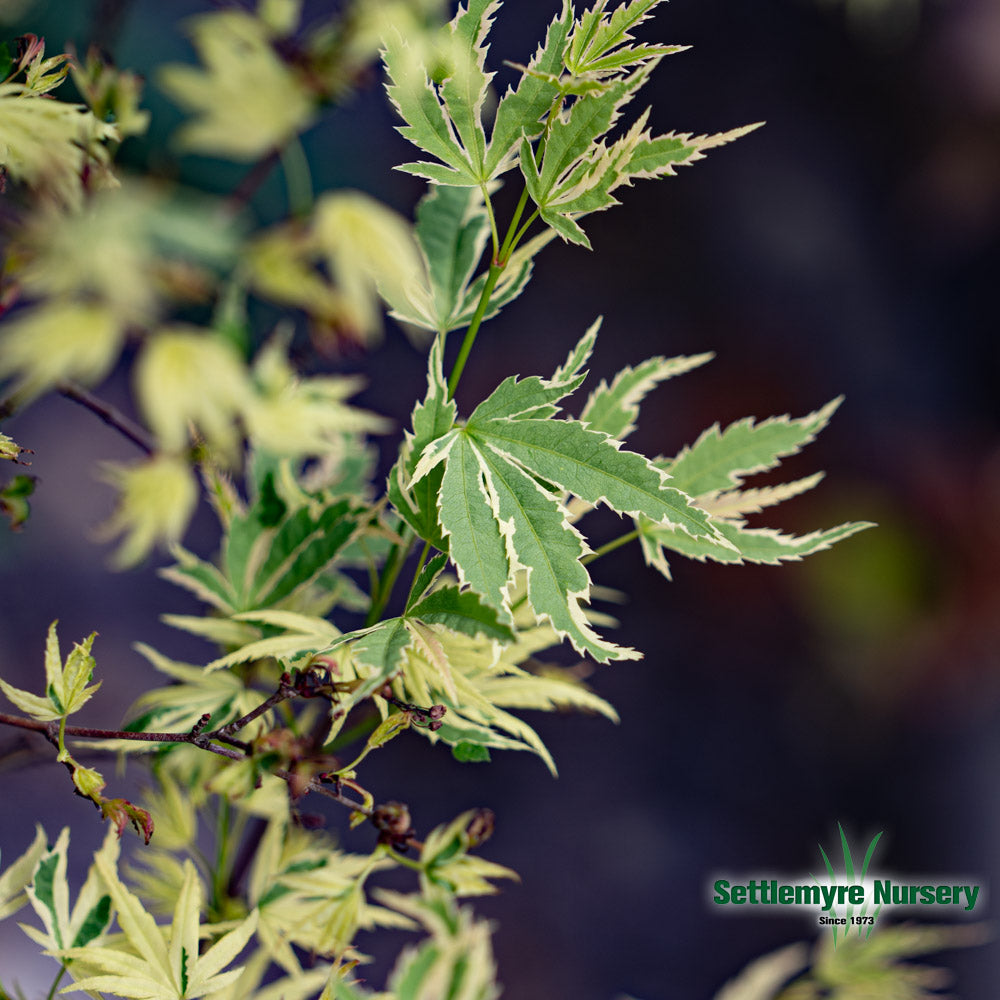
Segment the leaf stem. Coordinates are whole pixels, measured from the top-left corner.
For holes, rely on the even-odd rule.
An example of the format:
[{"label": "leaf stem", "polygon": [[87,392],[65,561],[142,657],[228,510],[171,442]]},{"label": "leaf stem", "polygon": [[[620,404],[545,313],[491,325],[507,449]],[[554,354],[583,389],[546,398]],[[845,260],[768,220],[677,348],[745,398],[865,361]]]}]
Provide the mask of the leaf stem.
[{"label": "leaf stem", "polygon": [[621,536],[601,546],[593,552],[585,556],[581,559],[581,563],[587,564],[625,545],[639,537],[640,532],[636,529]]},{"label": "leaf stem", "polygon": [[490,226],[492,243],[492,252],[493,260],[497,260],[499,256],[499,237],[497,224],[495,215],[490,196],[485,183],[480,185],[480,187],[484,198],[484,202]]},{"label": "leaf stem", "polygon": [[467,330],[448,383],[448,397],[452,398],[461,376],[487,309],[491,295],[504,268],[503,264],[492,262],[489,271],[479,302],[471,322]]},{"label": "leaf stem", "polygon": [[382,844],[381,848],[383,852],[398,864],[422,873],[425,869],[424,865],[399,853],[387,844]]},{"label": "leaf stem", "polygon": [[314,201],[313,187],[308,159],[297,136],[292,136],[281,148],[279,154],[286,185],[289,214],[294,217],[304,217],[311,211]]},{"label": "leaf stem", "polygon": [[58,986],[66,972],[67,966],[63,962],[46,996],[46,1000],[53,1000]]},{"label": "leaf stem", "polygon": [[225,796],[221,796],[219,802],[219,808],[216,827],[216,857],[212,872],[212,898],[210,908],[217,916],[221,916],[229,877],[227,870],[230,844],[229,840],[231,811],[229,801]]},{"label": "leaf stem", "polygon": [[510,256],[523,234],[524,230],[534,219],[537,215],[537,209],[530,219],[519,232],[517,228],[528,201],[528,191],[526,186],[522,192],[509,226],[503,245],[500,250],[495,256],[495,262],[503,266],[507,264]]},{"label": "leaf stem", "polygon": [[511,253],[513,252],[513,247],[517,246],[530,227],[539,216],[539,210],[536,208],[518,231],[513,242]]},{"label": "leaf stem", "polygon": [[[502,245],[494,254],[478,305],[466,333],[448,383],[448,396],[452,398],[489,305],[490,299],[498,281],[527,226],[534,220],[534,214],[519,231],[518,226],[528,201],[528,192],[526,187],[522,192]],[[491,226],[494,225],[491,213]]]},{"label": "leaf stem", "polygon": [[[453,397],[489,305],[491,297],[513,251],[527,229],[537,216],[537,209],[519,230],[518,226],[528,202],[527,187],[523,190],[501,247],[497,250],[498,234],[495,216],[489,195],[484,185],[483,191],[490,224],[494,251],[485,283],[474,314],[465,335],[448,382],[448,398]],[[404,537],[405,544],[394,546],[391,550],[377,588],[373,588],[372,601],[366,621],[368,627],[377,623],[388,602],[400,572],[409,554],[414,539]],[[415,571],[408,599],[413,598],[413,589],[430,550],[429,541],[425,546]]]},{"label": "leaf stem", "polygon": [[391,548],[379,585],[377,594],[373,595],[371,605],[366,620],[366,627],[370,627],[378,623],[385,608],[390,598],[397,579],[408,556],[412,545],[412,539],[406,538],[402,543],[398,543]]}]

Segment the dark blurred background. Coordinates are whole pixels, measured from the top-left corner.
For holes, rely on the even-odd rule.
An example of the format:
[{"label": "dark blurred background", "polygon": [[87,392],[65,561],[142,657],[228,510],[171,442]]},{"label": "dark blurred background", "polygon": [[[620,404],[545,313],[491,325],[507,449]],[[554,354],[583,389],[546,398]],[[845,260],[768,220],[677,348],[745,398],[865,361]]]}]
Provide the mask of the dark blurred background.
[{"label": "dark blurred background", "polygon": [[[478,905],[500,925],[496,943],[505,995],[518,1000],[607,1000],[624,991],[642,1000],[704,999],[762,952],[816,935],[808,916],[720,918],[704,901],[714,871],[815,872],[841,821],[859,847],[885,829],[879,863],[887,870],[925,875],[965,873],[987,882],[1000,859],[1000,460],[996,307],[1000,273],[1000,3],[993,0],[673,0],[644,36],[695,47],[664,62],[637,104],[653,103],[653,129],[710,132],[765,119],[768,125],[675,177],[624,191],[623,206],[588,221],[593,253],[556,243],[543,252],[527,294],[483,330],[458,395],[465,410],[508,373],[550,373],[597,314],[606,317],[591,369],[594,382],[650,355],[716,351],[714,363],[661,388],[645,403],[635,448],[671,455],[712,422],[811,411],[842,392],[847,400],[819,441],[784,466],[790,478],[828,470],[818,489],[757,522],[803,532],[854,518],[880,526],[806,562],[781,568],[713,567],[673,560],[673,583],[645,568],[636,548],[595,563],[594,581],[630,594],[618,614],[622,640],[645,651],[645,660],[596,670],[591,683],[620,710],[622,725],[571,715],[533,719],[561,768],[556,781],[530,756],[495,754],[491,766],[460,765],[417,739],[377,754],[366,775],[379,798],[407,800],[421,830],[478,804],[495,808],[499,828],[485,855],[518,870],[523,882]],[[107,549],[87,537],[110,510],[112,494],[91,475],[95,459],[134,457],[129,445],[68,401],[52,397],[3,427],[35,452],[33,472],[42,478],[26,530],[0,538],[2,675],[24,685],[38,674],[47,623],[58,617],[64,646],[95,629],[103,693],[86,708],[91,724],[110,724],[154,679],[130,644],[142,638],[176,659],[205,662],[208,648],[158,623],[162,611],[192,612],[195,605],[148,568],[118,575],[106,570]],[[318,187],[359,187],[409,215],[422,187],[390,168],[409,157],[373,72],[371,84],[304,136]],[[194,58],[177,21],[209,3],[137,1],[120,5],[48,0],[10,28],[45,34],[51,51],[100,36],[120,65],[147,74],[163,61]],[[37,818],[51,834],[72,822],[78,860],[101,838],[97,816],[69,794],[63,769],[16,756],[1,774],[0,844],[8,860],[25,849]],[[382,348],[338,366],[370,375],[363,402],[404,425],[424,379],[424,357],[392,327]],[[490,62],[526,61],[556,4],[507,1],[496,25]],[[0,928],[0,970],[31,993],[48,987],[53,969],[10,922]],[[1000,956],[994,945],[942,956],[956,972],[955,993],[970,1000],[995,998]],[[123,148],[125,165],[163,167],[165,141],[181,116],[150,83],[151,133]],[[213,191],[229,191],[246,168],[188,156],[169,166],[186,182]],[[254,202],[261,222],[285,212],[277,176]],[[186,542],[209,555],[215,522],[203,510]],[[405,938],[364,936],[360,945],[383,959]],[[126,374],[118,371],[101,395],[126,403]],[[594,526],[598,544],[621,531],[613,517]]]}]

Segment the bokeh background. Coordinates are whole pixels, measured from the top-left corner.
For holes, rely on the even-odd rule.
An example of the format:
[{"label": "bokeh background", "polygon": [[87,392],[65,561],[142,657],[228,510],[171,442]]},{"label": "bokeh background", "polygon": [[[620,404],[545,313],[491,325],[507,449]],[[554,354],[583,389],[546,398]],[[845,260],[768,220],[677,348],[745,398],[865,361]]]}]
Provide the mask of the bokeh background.
[{"label": "bokeh background", "polygon": [[[807,917],[722,917],[705,903],[714,871],[818,872],[818,842],[833,848],[839,820],[859,846],[883,829],[882,868],[928,876],[963,872],[987,882],[1000,862],[1000,457],[996,310],[1000,277],[1000,1],[978,0],[677,0],[661,9],[648,37],[694,46],[662,64],[645,94],[656,131],[714,132],[765,118],[767,126],[673,178],[624,192],[623,206],[589,221],[593,253],[556,243],[544,251],[526,295],[484,329],[458,395],[466,409],[507,374],[551,371],[598,313],[606,317],[591,369],[595,380],[650,355],[716,351],[714,363],[661,388],[646,402],[634,445],[648,453],[673,453],[712,422],[811,411],[842,392],[847,400],[819,441],[786,465],[791,477],[829,470],[821,486],[770,517],[782,529],[805,531],[855,518],[880,524],[834,550],[779,569],[713,567],[673,560],[673,583],[646,569],[636,548],[595,563],[594,581],[630,595],[617,612],[623,639],[645,651],[645,660],[597,670],[591,683],[621,711],[621,725],[571,715],[536,720],[561,769],[556,781],[528,755],[495,755],[491,766],[460,765],[415,738],[377,754],[367,775],[379,798],[407,800],[422,830],[477,804],[496,809],[499,829],[485,854],[518,870],[523,880],[479,907],[499,923],[496,945],[506,995],[517,1000],[605,1000],[624,992],[644,1000],[706,999],[754,956],[816,934]],[[58,617],[64,645],[96,629],[103,694],[86,708],[91,724],[112,724],[154,678],[130,645],[141,638],[179,659],[207,660],[207,647],[158,623],[161,612],[193,612],[189,598],[156,576],[155,565],[115,575],[92,529],[109,514],[113,495],[92,474],[97,459],[133,457],[130,446],[71,402],[53,397],[3,427],[33,451],[39,487],[26,530],[0,537],[0,669],[11,682],[29,684],[39,669],[46,626]],[[7,2],[5,31],[44,34],[52,51],[98,39],[120,64],[150,76],[160,62],[194,59],[178,22],[207,2]],[[422,188],[390,168],[409,157],[373,70],[369,84],[304,136],[317,188],[358,187],[409,215]],[[25,848],[37,819],[51,832],[70,822],[80,860],[102,835],[89,805],[69,795],[65,773],[14,735],[0,733],[0,846],[8,859]],[[422,355],[391,325],[378,351],[346,354],[328,366],[369,375],[363,402],[404,426],[425,374]],[[245,168],[165,151],[180,114],[150,82],[145,103],[154,113],[150,135],[123,147],[125,165],[163,170],[207,191],[230,191]],[[555,4],[508,0],[496,25],[491,61],[526,61]],[[54,969],[10,922],[0,928],[0,970],[32,996],[47,989]],[[995,944],[942,957],[956,971],[955,992],[968,1000],[995,998],[1000,956]],[[275,176],[253,202],[261,222],[282,217],[284,190]],[[203,510],[186,543],[209,555],[215,522]],[[375,957],[387,958],[404,937],[361,938]],[[127,406],[127,376],[118,371],[101,394]],[[594,528],[598,542],[620,531],[613,517]],[[382,443],[387,468],[396,437]]]}]

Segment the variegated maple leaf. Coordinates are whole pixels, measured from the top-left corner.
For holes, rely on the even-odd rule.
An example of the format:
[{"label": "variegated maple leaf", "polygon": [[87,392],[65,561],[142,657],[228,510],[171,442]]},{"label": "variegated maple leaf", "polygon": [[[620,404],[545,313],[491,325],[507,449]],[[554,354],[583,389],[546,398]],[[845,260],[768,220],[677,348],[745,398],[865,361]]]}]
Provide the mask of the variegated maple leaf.
[{"label": "variegated maple leaf", "polygon": [[[695,538],[709,538],[725,549],[729,544],[684,492],[667,483],[667,476],[643,456],[623,449],[619,440],[576,419],[556,419],[557,403],[578,388],[598,330],[594,324],[552,379],[509,377],[462,422],[449,427],[448,413],[455,413],[441,376],[439,351],[431,360],[431,386],[415,424],[414,444],[424,445],[406,488],[411,491],[443,465],[436,500],[438,529],[462,581],[505,617],[510,615],[510,587],[516,569],[527,569],[527,598],[539,618],[549,621],[558,635],[599,661],[637,657],[639,653],[607,643],[589,626],[582,607],[589,599],[591,581],[582,560],[591,550],[569,518],[563,496],[572,495],[591,505],[604,504],[619,513],[645,517]],[[409,522],[420,531],[429,512],[425,507]],[[425,423],[439,432],[424,444]]]},{"label": "variegated maple leaf", "polygon": [[488,137],[483,111],[493,73],[486,71],[487,39],[499,0],[469,0],[457,13],[440,45],[433,75],[399,33],[388,39],[384,53],[390,99],[406,124],[398,130],[428,157],[399,167],[439,185],[481,188],[518,163],[537,214],[549,228],[569,242],[590,246],[578,219],[618,203],[612,192],[636,179],[673,175],[676,167],[703,158],[705,150],[742,137],[756,125],[707,136],[673,132],[655,138],[646,127],[648,108],[624,135],[609,144],[604,140],[662,57],[684,50],[684,45],[634,44],[632,32],[663,0],[633,0],[610,11],[602,0],[576,18],[570,1],[564,0],[543,41],[523,72],[517,87],[508,89],[500,101]]}]

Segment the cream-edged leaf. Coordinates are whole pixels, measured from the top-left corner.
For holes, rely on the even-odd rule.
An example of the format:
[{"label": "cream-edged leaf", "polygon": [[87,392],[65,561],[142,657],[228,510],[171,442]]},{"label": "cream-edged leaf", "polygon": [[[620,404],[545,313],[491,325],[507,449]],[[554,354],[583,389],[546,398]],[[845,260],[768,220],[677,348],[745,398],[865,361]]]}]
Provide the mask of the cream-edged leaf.
[{"label": "cream-edged leaf", "polygon": [[466,0],[465,6],[460,8],[450,25],[450,40],[446,54],[450,61],[447,78],[442,82],[440,90],[442,99],[459,138],[474,169],[482,181],[486,180],[484,168],[486,149],[486,139],[482,121],[483,106],[493,74],[485,72],[485,59],[488,47],[485,43],[494,15],[501,5],[499,0]]},{"label": "cream-edged leaf", "polygon": [[70,301],[48,300],[14,314],[5,322],[0,339],[0,378],[13,377],[17,380],[9,391],[21,404],[50,389],[61,380],[70,379],[91,385],[101,381],[111,370],[125,341],[125,330],[112,309],[102,304],[80,303]]},{"label": "cream-edged leaf", "polygon": [[[413,475],[416,480],[444,464],[438,495],[439,522],[462,586],[472,587],[505,623],[510,612],[509,589],[516,570],[527,569],[527,596],[533,610],[578,649],[602,661],[639,655],[601,640],[582,608],[589,601],[590,579],[581,559],[590,551],[571,521],[562,492],[593,506],[602,502],[621,514],[643,515],[660,524],[669,524],[697,538],[710,538],[722,549],[731,546],[690,498],[666,482],[665,474],[642,455],[621,449],[619,441],[576,420],[556,419],[557,403],[580,385],[598,326],[594,323],[551,379],[509,377],[475,409],[464,426],[455,426],[425,447]],[[620,391],[614,419],[621,421],[642,386],[642,379]]]},{"label": "cream-edged leaf", "polygon": [[618,442],[573,420],[497,419],[482,423],[469,421],[468,432],[473,438],[590,504],[604,504],[619,513],[635,515],[641,513],[655,521],[676,526],[694,537],[718,537],[706,514],[695,506],[684,492],[666,483],[662,473],[641,455],[618,448]]},{"label": "cream-edged leaf", "polygon": [[648,78],[651,66],[643,66],[607,88],[603,93],[579,99],[568,108],[554,117],[549,128],[538,179],[541,200],[537,202],[540,208],[547,207],[549,194],[572,169],[580,157],[584,155],[595,141],[601,138],[617,120],[623,107]]},{"label": "cream-edged leaf", "polygon": [[416,237],[421,249],[426,269],[427,285],[417,307],[425,312],[416,319],[437,332],[446,332],[454,328],[468,287],[489,235],[489,224],[481,193],[476,189],[435,185],[417,206]]},{"label": "cream-edged leaf", "polygon": [[376,897],[386,904],[421,922],[431,934],[422,945],[408,948],[402,952],[390,978],[390,989],[397,1000],[440,1000],[444,996],[460,1000],[496,1000],[500,994],[492,951],[489,925],[484,921],[477,921],[469,910],[458,908],[446,894],[437,892],[428,900],[380,890]]},{"label": "cream-edged leaf", "polygon": [[[110,154],[104,143],[118,141],[121,135],[114,124],[101,121],[81,105],[59,100],[43,91],[59,76],[44,71],[41,78],[31,78],[33,67],[27,67],[26,83],[16,83],[9,78],[0,85],[0,166],[16,181],[24,183],[62,206],[78,208],[93,189],[115,184],[109,168]],[[54,58],[36,61],[34,69],[51,66]]]},{"label": "cream-edged leaf", "polygon": [[177,454],[187,445],[191,428],[195,428],[207,444],[232,457],[239,442],[239,433],[235,423],[237,416],[247,408],[251,397],[251,388],[245,365],[234,348],[218,335],[193,327],[176,326],[159,330],[146,341],[135,367],[135,388],[144,416],[165,450]]},{"label": "cream-edged leaf", "polygon": [[824,550],[854,534],[873,526],[866,522],[846,523],[837,527],[800,536],[787,535],[769,528],[752,529],[732,521],[716,521],[715,526],[729,544],[726,548],[717,544],[710,539],[692,537],[675,529],[639,520],[640,540],[647,563],[654,566],[669,577],[663,554],[664,547],[698,561],[710,560],[715,562],[739,564],[746,562],[774,565],[784,561],[797,561],[808,555]]},{"label": "cream-edged leaf", "polygon": [[643,60],[650,57],[646,52],[646,48],[677,50],[678,46],[640,46],[637,52],[626,44],[634,39],[631,32],[651,15],[652,10],[664,0],[632,0],[617,7],[609,14],[605,10],[607,0],[600,0],[582,14],[574,28],[565,59],[566,69],[575,76],[595,75]]},{"label": "cream-edged leaf", "polygon": [[509,574],[506,541],[485,481],[482,455],[466,434],[458,434],[454,451],[447,464],[441,483],[439,511],[441,529],[448,540],[449,552],[458,571],[460,583],[473,588],[490,607],[499,610],[503,609]]},{"label": "cream-edged leaf", "polygon": [[387,37],[383,57],[389,82],[386,88],[391,102],[406,124],[396,128],[402,135],[424,152],[437,159],[440,163],[410,163],[401,168],[443,184],[462,186],[478,186],[480,178],[456,134],[455,128],[418,54],[397,32]]},{"label": "cream-edged leaf", "polygon": [[117,920],[130,946],[139,958],[148,968],[151,974],[160,978],[162,982],[171,982],[172,971],[167,948],[164,938],[154,919],[145,909],[139,899],[128,890],[121,881],[112,863],[106,858],[98,856],[95,860],[96,869],[113,901],[117,916]]},{"label": "cream-edged leaf", "polygon": [[41,697],[9,684],[0,678],[0,691],[19,709],[39,721],[50,721],[61,717],[64,713],[47,697]]},{"label": "cream-edged leaf", "polygon": [[67,715],[78,711],[92,696],[101,684],[89,685],[96,663],[90,651],[97,633],[93,633],[81,643],[77,643],[68,655],[64,665],[61,660],[55,622],[52,622],[48,633],[45,658],[47,681],[47,692],[50,699]]},{"label": "cream-edged leaf", "polygon": [[483,604],[478,594],[470,591],[463,592],[453,586],[446,586],[432,592],[407,609],[406,615],[428,624],[441,625],[453,631],[460,632],[473,637],[479,636],[509,642],[513,637],[510,628],[501,622],[495,609]]},{"label": "cream-edged leaf", "polygon": [[[139,643],[135,648],[160,672],[171,678],[174,683],[146,692],[129,709],[130,727],[143,722],[161,731],[172,732],[188,731],[205,713],[214,718],[238,717],[251,711],[263,700],[263,696],[245,685],[239,677],[227,671],[209,671],[202,667],[171,660],[145,644]],[[129,745],[137,749],[142,747],[141,742]]]},{"label": "cream-edged leaf", "polygon": [[178,615],[166,614],[160,617],[165,624],[220,645],[239,647],[255,640],[258,636],[257,631],[251,627],[227,618],[207,617],[191,615]]},{"label": "cream-edged leaf", "polygon": [[46,679],[46,697],[34,695],[0,680],[0,688],[9,700],[26,713],[41,721],[48,721],[66,716],[79,710],[90,698],[100,685],[89,685],[95,664],[90,652],[96,633],[92,633],[83,643],[76,644],[64,663],[60,653],[55,621],[50,625],[47,635],[44,663]]},{"label": "cream-edged leaf", "polygon": [[163,66],[159,74],[159,84],[169,97],[192,115],[175,136],[176,143],[186,151],[248,162],[281,148],[312,122],[316,105],[305,82],[275,50],[270,24],[246,11],[233,8],[203,14],[189,20],[188,29],[204,68],[176,65]]},{"label": "cream-edged leaf", "polygon": [[178,542],[184,532],[197,504],[198,487],[187,461],[179,456],[157,454],[145,460],[130,464],[107,462],[101,466],[102,477],[118,490],[118,502],[113,515],[99,527],[99,537],[105,539],[124,536],[113,558],[116,567],[121,568],[132,566],[144,559],[158,543],[168,545]]},{"label": "cream-edged leaf", "polygon": [[[191,989],[207,993],[213,993],[222,986],[224,977],[220,975],[221,971],[239,955],[255,932],[259,915],[254,911],[235,928],[217,941],[203,954],[199,956],[194,964],[194,971],[190,979]],[[227,975],[238,974],[237,969]],[[217,986],[213,985],[212,980],[216,980]]]},{"label": "cream-edged leaf", "polygon": [[556,80],[561,72],[568,33],[573,23],[573,10],[570,0],[563,0],[560,14],[549,24],[544,42],[539,45],[515,89],[509,88],[498,104],[486,162],[487,174],[493,178],[513,167],[515,154],[523,138],[534,139],[542,130],[544,117],[551,111],[560,92]]},{"label": "cream-edged leaf", "polygon": [[648,131],[642,133],[621,169],[621,178],[618,183],[628,184],[633,179],[648,179],[674,175],[678,166],[689,165],[705,157],[705,150],[733,142],[762,126],[762,121],[715,134],[694,136],[690,133],[671,133],[652,138]]},{"label": "cream-edged leaf", "polygon": [[410,487],[415,486],[444,461],[460,436],[459,431],[455,429],[429,443],[422,453],[413,471],[410,481]]},{"label": "cream-edged leaf", "polygon": [[188,994],[188,988],[193,986],[191,971],[198,954],[198,931],[201,902],[201,885],[191,861],[187,859],[184,864],[184,879],[177,897],[173,913],[170,935],[169,960],[175,982],[182,986],[182,995]]},{"label": "cream-edged leaf", "polygon": [[158,570],[158,575],[189,591],[202,601],[227,614],[232,613],[235,609],[237,598],[233,586],[217,567],[196,556],[179,545],[173,545],[170,552],[177,561],[173,566],[165,567]]},{"label": "cream-edged leaf", "polygon": [[561,677],[551,676],[508,667],[506,673],[497,673],[481,680],[479,690],[493,703],[506,708],[543,710],[547,711],[570,708],[600,714],[616,724],[619,720],[617,712],[606,700],[597,695],[583,684]]},{"label": "cream-edged leaf", "polygon": [[36,866],[48,849],[44,830],[37,824],[35,837],[25,852],[15,859],[10,865],[3,869],[0,875],[0,919],[10,916],[23,906],[27,900],[25,889],[31,882]]},{"label": "cream-edged leaf", "polygon": [[781,458],[795,454],[824,428],[843,399],[839,396],[820,409],[802,418],[792,419],[788,415],[766,419],[758,423],[749,417],[731,424],[723,432],[717,423],[704,432],[693,445],[686,447],[672,460],[666,463],[673,484],[693,497],[740,486],[746,476],[770,470],[776,466]]},{"label": "cream-edged leaf", "polygon": [[406,308],[412,288],[422,282],[423,264],[413,229],[408,220],[382,203],[359,191],[337,191],[324,194],[318,200],[313,213],[312,238],[343,302],[348,322],[344,323],[369,335],[381,332],[378,295],[394,309]]},{"label": "cream-edged leaf", "polygon": [[704,353],[694,356],[669,358],[657,357],[651,358],[634,367],[626,367],[617,374],[610,385],[603,380],[590,395],[580,418],[591,430],[600,431],[622,441],[635,429],[640,404],[646,395],[661,382],[694,369],[712,359],[713,353]]},{"label": "cream-edged leaf", "polygon": [[328,629],[319,629],[312,631],[290,631],[283,635],[269,637],[257,640],[211,661],[204,668],[208,671],[215,671],[234,666],[238,664],[269,657],[287,661],[299,659],[307,654],[329,646],[331,637]]},{"label": "cream-edged leaf", "polygon": [[480,452],[494,508],[514,563],[528,569],[528,598],[536,614],[550,622],[558,634],[568,638],[577,650],[590,655],[600,663],[612,659],[634,659],[640,655],[634,650],[618,647],[601,639],[587,622],[581,604],[589,599],[590,579],[580,559],[587,551],[582,537],[568,522],[559,502],[518,466],[490,447]]},{"label": "cream-edged leaf", "polygon": [[706,494],[698,498],[698,505],[714,517],[718,518],[737,519],[746,514],[758,513],[767,508],[799,495],[815,487],[823,478],[824,473],[817,473],[791,482],[770,486]]}]

